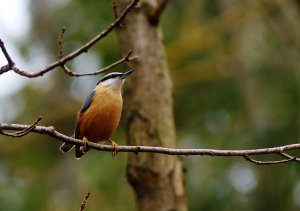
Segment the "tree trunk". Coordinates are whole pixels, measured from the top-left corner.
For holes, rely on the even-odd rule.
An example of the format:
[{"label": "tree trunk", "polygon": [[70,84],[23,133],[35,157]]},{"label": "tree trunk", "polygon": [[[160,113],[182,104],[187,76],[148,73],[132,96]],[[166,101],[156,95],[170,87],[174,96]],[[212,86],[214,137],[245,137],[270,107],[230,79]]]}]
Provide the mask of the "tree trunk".
[{"label": "tree trunk", "polygon": [[[155,1],[142,1],[126,18],[118,32],[119,39],[121,48],[124,53],[131,49],[138,58],[138,60],[129,64],[129,68],[136,70],[126,81],[124,93],[124,108],[126,119],[128,145],[148,145],[155,146],[176,147],[176,141],[173,115],[171,82],[169,76],[164,47],[162,41],[162,33],[158,25],[149,19],[149,11],[157,5],[149,5],[155,3]],[[141,153],[137,154],[129,154],[127,166],[127,178],[134,190],[136,197],[139,210],[187,210],[183,170],[182,163],[178,157],[148,153]],[[118,0],[118,5],[121,12],[129,2],[128,0]]]}]

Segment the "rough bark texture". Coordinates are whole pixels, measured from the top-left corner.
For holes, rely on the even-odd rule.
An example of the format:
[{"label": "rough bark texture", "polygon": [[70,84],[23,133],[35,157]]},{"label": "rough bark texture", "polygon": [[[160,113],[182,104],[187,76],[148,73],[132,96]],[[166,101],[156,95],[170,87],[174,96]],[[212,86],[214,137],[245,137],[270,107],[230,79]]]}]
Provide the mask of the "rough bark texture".
[{"label": "rough bark texture", "polygon": [[[172,90],[164,48],[162,40],[162,33],[158,25],[150,21],[149,15],[151,11],[156,5],[157,1],[142,1],[127,17],[118,33],[121,48],[123,52],[127,52],[128,49],[132,49],[139,60],[129,63],[130,68],[137,70],[127,79],[124,92],[125,113],[127,128],[127,139],[129,145],[145,145],[175,147],[176,143],[172,104]],[[182,163],[178,157],[154,154],[150,153],[142,153],[138,154],[129,154],[127,166],[127,176],[128,180],[135,192],[139,210],[187,210]],[[119,9],[122,10],[130,2],[126,0],[118,0]]]}]

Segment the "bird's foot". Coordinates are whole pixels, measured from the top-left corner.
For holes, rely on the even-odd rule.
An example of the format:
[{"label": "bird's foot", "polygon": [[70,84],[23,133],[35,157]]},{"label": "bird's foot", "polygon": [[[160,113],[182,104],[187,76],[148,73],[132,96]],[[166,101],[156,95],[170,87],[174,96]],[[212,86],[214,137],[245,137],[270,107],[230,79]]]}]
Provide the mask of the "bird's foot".
[{"label": "bird's foot", "polygon": [[118,144],[113,141],[110,139],[107,140],[111,143],[112,147],[112,156],[115,156],[118,152]]},{"label": "bird's foot", "polygon": [[84,154],[87,150],[88,142],[87,138],[84,137],[83,140],[83,144],[82,151]]}]

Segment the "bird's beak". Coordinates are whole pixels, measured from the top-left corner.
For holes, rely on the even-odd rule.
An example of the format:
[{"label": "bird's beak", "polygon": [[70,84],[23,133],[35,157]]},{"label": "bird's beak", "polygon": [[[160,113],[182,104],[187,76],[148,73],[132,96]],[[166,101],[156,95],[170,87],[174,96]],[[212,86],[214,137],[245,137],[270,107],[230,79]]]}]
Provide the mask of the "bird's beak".
[{"label": "bird's beak", "polygon": [[122,79],[125,78],[133,72],[135,70],[131,70],[126,72],[122,75],[121,79],[122,77]]}]

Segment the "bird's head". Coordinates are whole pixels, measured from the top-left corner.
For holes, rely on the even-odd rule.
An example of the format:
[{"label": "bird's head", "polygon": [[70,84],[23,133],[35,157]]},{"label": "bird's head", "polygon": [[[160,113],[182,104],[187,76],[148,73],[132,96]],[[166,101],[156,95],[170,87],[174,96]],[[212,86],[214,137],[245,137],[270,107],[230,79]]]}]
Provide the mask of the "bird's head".
[{"label": "bird's head", "polygon": [[97,85],[110,86],[122,86],[122,85],[124,82],[126,77],[131,74],[134,70],[131,70],[124,73],[116,72],[114,72],[110,73],[104,76],[98,81]]}]

